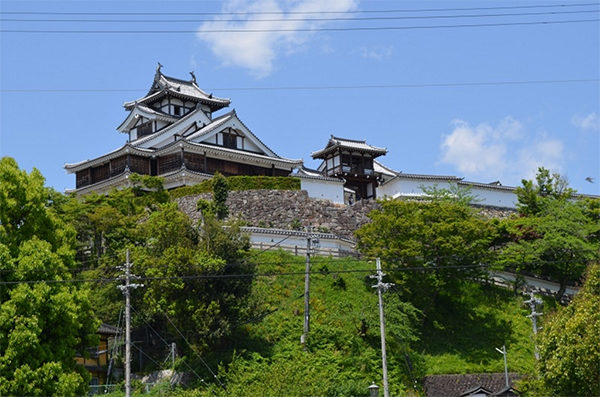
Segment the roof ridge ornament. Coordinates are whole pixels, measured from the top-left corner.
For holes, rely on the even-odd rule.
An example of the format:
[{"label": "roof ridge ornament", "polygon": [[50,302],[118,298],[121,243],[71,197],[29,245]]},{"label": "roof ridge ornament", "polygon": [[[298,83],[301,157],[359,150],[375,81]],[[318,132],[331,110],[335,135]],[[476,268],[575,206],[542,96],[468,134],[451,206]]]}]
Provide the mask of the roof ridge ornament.
[{"label": "roof ridge ornament", "polygon": [[192,82],[195,83],[196,83],[196,77],[194,73],[194,71],[190,71],[189,74],[190,74],[192,78]]}]

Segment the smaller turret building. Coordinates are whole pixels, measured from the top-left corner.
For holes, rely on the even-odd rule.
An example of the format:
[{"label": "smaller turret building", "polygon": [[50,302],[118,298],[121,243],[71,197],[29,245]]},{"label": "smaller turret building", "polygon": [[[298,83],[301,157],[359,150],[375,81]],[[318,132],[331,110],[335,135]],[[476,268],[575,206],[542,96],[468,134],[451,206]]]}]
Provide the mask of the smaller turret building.
[{"label": "smaller turret building", "polygon": [[344,188],[354,193],[356,200],[369,199],[376,198],[376,192],[378,185],[378,177],[374,167],[374,159],[387,153],[387,149],[373,146],[368,144],[363,140],[354,140],[336,137],[332,135],[325,148],[312,153],[313,159],[321,159],[324,161],[317,170],[324,176],[344,179]]}]

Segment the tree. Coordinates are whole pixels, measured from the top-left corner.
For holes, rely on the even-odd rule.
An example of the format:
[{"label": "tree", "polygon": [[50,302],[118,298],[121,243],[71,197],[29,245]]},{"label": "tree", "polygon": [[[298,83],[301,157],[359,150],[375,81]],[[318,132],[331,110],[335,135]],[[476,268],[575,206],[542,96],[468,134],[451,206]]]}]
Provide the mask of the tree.
[{"label": "tree", "polygon": [[543,211],[546,203],[553,200],[565,200],[570,198],[575,192],[573,189],[569,188],[567,180],[558,173],[552,173],[543,167],[539,167],[535,182],[523,179],[521,187],[517,187],[516,192],[518,201],[517,208],[522,215],[535,215]]},{"label": "tree", "polygon": [[573,190],[566,187],[566,182],[557,174],[550,175],[544,168],[540,168],[535,184],[531,181],[523,181],[523,187],[517,190],[519,202],[518,206],[521,216],[508,219],[503,225],[507,233],[508,243],[500,249],[498,259],[501,264],[518,272],[525,271],[541,276],[548,277],[560,283],[556,298],[561,299],[568,283],[578,281],[584,273],[587,263],[593,258],[598,249],[598,241],[593,238],[598,234],[599,224],[594,219],[595,213],[593,200],[589,204],[572,199]]},{"label": "tree", "polygon": [[40,173],[35,169],[29,174],[19,169],[17,164],[12,158],[1,158],[0,163],[0,261],[2,265],[0,281],[4,283],[0,289],[0,395],[81,395],[86,393],[89,374],[73,360],[77,352],[85,353],[88,347],[97,345],[96,331],[99,324],[92,312],[87,291],[65,282],[70,279],[70,270],[74,265],[74,231],[61,222],[49,206],[51,197],[56,198],[56,194],[43,186],[44,180]]},{"label": "tree", "polygon": [[[451,289],[463,280],[481,275],[484,270],[477,265],[482,264],[487,257],[494,230],[490,223],[476,216],[473,210],[466,205],[445,200],[440,201],[422,202],[391,200],[383,200],[381,210],[372,211],[369,215],[372,221],[359,229],[356,234],[358,240],[357,245],[360,251],[372,257],[380,257],[387,267],[423,267],[425,272],[403,271],[395,273],[396,282],[401,284],[403,289],[413,293],[416,299],[435,297],[440,288]],[[431,301],[422,302],[418,307],[426,307]]]},{"label": "tree", "polygon": [[217,172],[212,179],[213,197],[215,210],[215,214],[219,220],[225,219],[228,215],[228,208],[226,202],[228,195],[228,186],[227,181],[223,175]]},{"label": "tree", "polygon": [[[239,231],[233,227],[224,229],[222,224],[211,216],[206,217],[199,237],[187,216],[178,210],[176,203],[168,203],[158,207],[145,222],[139,225],[141,236],[145,236],[145,244],[134,249],[132,256],[140,275],[150,278],[145,283],[145,287],[140,292],[142,303],[142,313],[151,321],[165,323],[165,313],[192,344],[202,350],[214,345],[231,333],[233,324],[239,322],[245,311],[247,298],[250,292],[254,265],[240,262],[248,248],[248,239],[238,235]],[[250,277],[241,279],[227,276],[233,273],[245,273]]]},{"label": "tree", "polygon": [[589,267],[586,280],[582,288],[567,307],[561,307],[547,319],[538,340],[538,344],[540,355],[538,374],[541,388],[540,393],[564,396],[596,396],[600,394],[600,309],[600,265],[596,263]]}]

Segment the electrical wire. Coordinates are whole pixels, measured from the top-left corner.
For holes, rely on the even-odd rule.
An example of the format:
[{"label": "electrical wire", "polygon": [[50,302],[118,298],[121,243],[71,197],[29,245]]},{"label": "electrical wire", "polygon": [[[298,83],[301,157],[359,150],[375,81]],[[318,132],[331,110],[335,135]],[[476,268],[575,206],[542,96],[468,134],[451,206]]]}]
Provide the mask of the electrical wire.
[{"label": "electrical wire", "polygon": [[189,342],[181,332],[175,325],[171,320],[168,315],[164,312],[162,312],[162,313],[168,321],[179,334],[188,345],[190,348],[196,355],[217,381],[221,387],[225,390],[226,390],[225,386],[223,384],[217,376],[212,370],[201,356],[194,346],[189,343]]},{"label": "electrical wire", "polygon": [[[141,315],[141,314],[134,309],[130,304],[130,309],[132,309],[137,315],[141,317],[142,321],[153,331],[166,346],[170,348],[170,346],[166,339],[162,337],[162,335],[157,332]],[[182,362],[198,377],[198,379],[208,387],[210,387],[210,386],[192,367],[185,361]],[[214,391],[213,394],[215,394]]]},{"label": "electrical wire", "polygon": [[14,29],[1,29],[0,33],[29,33],[34,34],[38,33],[49,34],[188,34],[225,33],[244,33],[307,32],[319,32],[324,31],[328,32],[371,31],[389,31],[412,30],[439,29],[470,28],[498,27],[511,26],[526,26],[598,22],[600,19],[596,18],[590,19],[566,20],[550,21],[551,20],[542,21],[491,23],[467,24],[441,25],[400,26],[364,27],[337,27],[279,28],[257,29],[217,29],[195,30],[46,30]]},{"label": "electrical wire", "polygon": [[73,23],[203,23],[207,22],[216,23],[236,23],[281,22],[324,22],[347,21],[366,21],[413,20],[436,19],[473,18],[482,18],[527,16],[577,14],[598,13],[600,10],[579,10],[575,11],[552,11],[520,13],[482,14],[437,15],[425,16],[390,16],[368,17],[346,17],[312,18],[292,18],[248,19],[34,19],[12,18],[0,18],[0,22],[27,22],[44,23],[48,22]]},{"label": "electrical wire", "polygon": [[[285,86],[263,87],[209,87],[205,89],[208,91],[298,91],[323,90],[375,89],[419,88],[467,87],[486,86],[501,86],[522,85],[545,84],[580,83],[600,82],[600,78],[585,78],[581,79],[562,79],[540,80],[520,80],[465,82],[432,83],[412,84],[380,84],[358,85],[333,85],[321,86],[317,85],[303,86]],[[1,93],[85,93],[136,92],[145,90],[140,88],[136,89],[94,89],[18,89],[0,89]]]},{"label": "electrical wire", "polygon": [[507,6],[479,7],[447,8],[384,9],[380,10],[355,10],[333,11],[256,11],[230,12],[193,12],[189,11],[183,12],[65,12],[43,11],[0,11],[0,15],[182,15],[180,16],[191,15],[222,16],[229,15],[280,15],[284,14],[295,15],[326,14],[334,14],[389,13],[420,12],[461,11],[500,10],[515,9],[557,8],[591,6],[595,6],[599,3],[591,2],[593,3],[582,3],[541,4],[533,5]]}]

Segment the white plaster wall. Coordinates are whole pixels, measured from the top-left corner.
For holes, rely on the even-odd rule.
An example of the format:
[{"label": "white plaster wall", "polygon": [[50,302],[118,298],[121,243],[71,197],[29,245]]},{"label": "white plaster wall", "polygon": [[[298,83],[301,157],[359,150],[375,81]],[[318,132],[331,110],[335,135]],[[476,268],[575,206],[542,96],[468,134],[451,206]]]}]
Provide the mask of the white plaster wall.
[{"label": "white plaster wall", "polygon": [[301,190],[307,191],[309,198],[326,199],[339,204],[344,204],[344,198],[343,181],[329,181],[318,179],[300,178],[301,182]]},{"label": "white plaster wall", "polygon": [[[386,196],[391,197],[417,197],[425,195],[420,187],[432,188],[435,186],[439,189],[446,189],[451,187],[455,182],[412,179],[409,180],[405,179],[397,178],[377,188],[377,197],[382,198]],[[472,186],[471,190],[471,194],[476,197],[475,204],[505,208],[516,208],[517,199],[516,194],[512,191],[500,189],[486,188],[476,186]],[[462,188],[467,186],[461,184]]]},{"label": "white plaster wall", "polygon": [[416,179],[406,179],[396,178],[383,185],[380,185],[377,189],[377,197],[382,198],[385,196],[391,197],[402,196],[420,196],[425,195],[420,187],[432,188],[436,185],[438,189],[446,189],[450,188],[452,182],[444,181],[435,181],[424,179],[420,180]]},{"label": "white plaster wall", "polygon": [[475,202],[476,204],[506,208],[516,208],[517,201],[517,197],[514,191],[500,190],[501,189],[495,190],[489,189],[473,186],[471,190],[472,195],[475,196],[478,201]]}]

